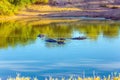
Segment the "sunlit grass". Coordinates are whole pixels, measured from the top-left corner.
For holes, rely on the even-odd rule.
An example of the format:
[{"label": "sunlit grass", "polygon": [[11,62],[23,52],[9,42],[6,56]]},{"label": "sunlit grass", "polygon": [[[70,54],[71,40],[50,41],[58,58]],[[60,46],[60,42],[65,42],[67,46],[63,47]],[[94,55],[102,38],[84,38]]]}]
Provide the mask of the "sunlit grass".
[{"label": "sunlit grass", "polygon": [[49,12],[53,12],[58,11],[56,12],[67,11],[77,11],[82,10],[80,8],[72,7],[59,7],[46,5],[32,5],[27,7],[33,10],[42,11]]}]

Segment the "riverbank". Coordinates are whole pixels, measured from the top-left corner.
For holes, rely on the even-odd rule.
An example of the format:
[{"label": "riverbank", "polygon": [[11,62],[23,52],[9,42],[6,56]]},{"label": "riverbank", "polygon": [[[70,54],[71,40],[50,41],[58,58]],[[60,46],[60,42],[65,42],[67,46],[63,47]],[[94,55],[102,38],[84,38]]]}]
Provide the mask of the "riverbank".
[{"label": "riverbank", "polygon": [[98,18],[102,18],[114,20],[120,20],[120,1],[117,1],[117,0],[113,2],[109,2],[108,0],[108,2],[103,0],[86,0],[82,1],[81,2],[79,1],[75,3],[75,2],[65,6],[70,6],[74,7],[73,6],[79,9],[82,9],[78,11],[70,11],[72,12],[68,11],[65,11],[60,13],[50,14],[45,15],[45,16],[50,17],[87,17]]},{"label": "riverbank", "polygon": [[19,19],[24,18],[39,17],[45,17],[45,15],[55,14],[62,13],[66,11],[70,12],[73,11],[80,11],[80,9],[73,7],[61,7],[63,8],[54,6],[46,5],[31,5],[21,10],[14,15],[10,16],[0,16],[0,20],[6,20]]},{"label": "riverbank", "polygon": [[67,12],[67,11],[62,13],[54,14],[49,14],[44,16],[47,17],[45,16],[50,17],[85,17],[98,18],[102,18],[114,20],[120,20],[120,9],[116,10],[112,10],[112,9],[108,11],[98,11],[100,12],[96,11],[88,11],[90,10],[86,11],[88,10],[82,11],[75,11]]},{"label": "riverbank", "polygon": [[102,18],[114,20],[120,20],[120,8],[119,4],[109,4],[103,5],[101,1],[100,3],[102,4],[100,4],[97,2],[89,2],[89,0],[86,4],[85,2],[72,5],[74,4],[70,4],[65,6],[58,6],[42,5],[32,5],[28,6],[25,8],[16,13],[15,15],[11,16],[0,16],[0,20],[8,20],[15,19],[28,18],[35,17],[46,18],[61,17],[87,17],[98,18]]}]

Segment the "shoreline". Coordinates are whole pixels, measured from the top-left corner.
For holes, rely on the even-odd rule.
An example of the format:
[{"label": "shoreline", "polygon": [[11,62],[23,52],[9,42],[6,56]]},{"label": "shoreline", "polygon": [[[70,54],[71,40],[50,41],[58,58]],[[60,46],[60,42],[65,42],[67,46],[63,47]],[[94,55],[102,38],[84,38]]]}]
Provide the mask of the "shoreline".
[{"label": "shoreline", "polygon": [[106,21],[106,19],[115,20],[120,20],[120,11],[119,7],[118,9],[113,9],[109,8],[111,9],[105,8],[101,8],[97,10],[98,9],[90,9],[92,10],[88,9],[84,10],[84,9],[73,7],[68,7],[70,8],[66,7],[51,6],[47,5],[33,5],[29,7],[24,9],[23,10],[18,12],[17,15],[9,16],[0,16],[0,21],[12,20],[16,20],[28,18],[38,17],[39,18],[53,18],[62,17],[60,18],[65,17],[79,17],[94,18],[105,18]]}]

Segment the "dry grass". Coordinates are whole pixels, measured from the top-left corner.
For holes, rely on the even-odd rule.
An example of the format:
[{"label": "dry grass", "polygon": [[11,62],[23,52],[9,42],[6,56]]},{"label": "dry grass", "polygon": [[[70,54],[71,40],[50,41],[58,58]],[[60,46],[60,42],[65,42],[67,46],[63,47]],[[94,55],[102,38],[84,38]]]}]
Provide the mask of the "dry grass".
[{"label": "dry grass", "polygon": [[8,20],[15,19],[24,18],[28,17],[26,18],[31,17],[36,17],[37,16],[38,17],[39,15],[39,18],[41,14],[41,16],[47,14],[58,13],[68,11],[80,11],[81,9],[73,7],[63,7],[65,8],[61,7],[55,7],[47,5],[31,5],[29,6],[28,7],[23,9],[24,10],[20,10],[20,11],[15,14],[17,15],[11,16],[0,16],[0,20]]},{"label": "dry grass", "polygon": [[117,9],[120,8],[120,5],[114,5],[110,4],[105,6],[108,8],[113,8]]},{"label": "dry grass", "polygon": [[36,21],[34,21],[31,23],[29,23],[34,25],[39,23],[39,25],[43,25],[44,23],[44,25],[47,24],[53,23],[64,22],[75,22],[79,20],[77,19],[52,19],[44,18],[44,19]]},{"label": "dry grass", "polygon": [[73,7],[69,8],[71,7],[63,7],[65,8],[61,7],[58,7],[46,5],[32,5],[30,6],[29,6],[25,9],[21,11],[18,13],[19,15],[30,16],[44,15],[47,14],[58,13],[68,11],[80,11],[81,9]]},{"label": "dry grass", "polygon": [[80,9],[79,8],[71,7],[59,7],[46,5],[34,5],[27,7],[30,8],[30,9],[39,11],[44,12],[56,12],[69,11],[79,11]]},{"label": "dry grass", "polygon": [[[33,17],[24,17],[24,20],[21,16],[21,18],[16,17],[18,16],[13,16],[13,18],[9,17],[10,18],[7,17],[6,19],[2,20],[0,20],[0,23],[10,21],[15,21],[19,20],[20,23],[24,23],[25,22],[30,24],[31,25],[37,25],[35,24],[44,25],[53,23],[64,22],[75,22],[79,20],[80,19],[72,19],[68,18],[70,19],[62,19],[64,18],[59,19],[61,18],[57,19],[52,18],[54,19],[47,18],[43,18]],[[31,24],[31,22],[32,22],[32,23]]]}]

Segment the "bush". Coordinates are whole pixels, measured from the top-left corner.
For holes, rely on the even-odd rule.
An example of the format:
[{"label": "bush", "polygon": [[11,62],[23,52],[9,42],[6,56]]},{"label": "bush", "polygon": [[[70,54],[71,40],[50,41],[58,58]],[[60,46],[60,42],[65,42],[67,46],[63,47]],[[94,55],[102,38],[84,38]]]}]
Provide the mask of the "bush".
[{"label": "bush", "polygon": [[49,2],[49,0],[36,0],[35,3],[36,4],[48,4]]},{"label": "bush", "polygon": [[6,0],[2,0],[1,2],[0,0],[0,14],[3,15],[10,15],[14,12],[14,8],[13,5],[12,5],[8,2]]},{"label": "bush", "polygon": [[50,0],[0,0],[0,15],[9,15],[14,14],[18,9],[22,9],[20,8],[33,3],[38,3],[36,2],[41,3],[47,4],[49,1]]},{"label": "bush", "polygon": [[16,6],[27,5],[31,3],[33,3],[37,0],[8,0],[10,3]]}]

